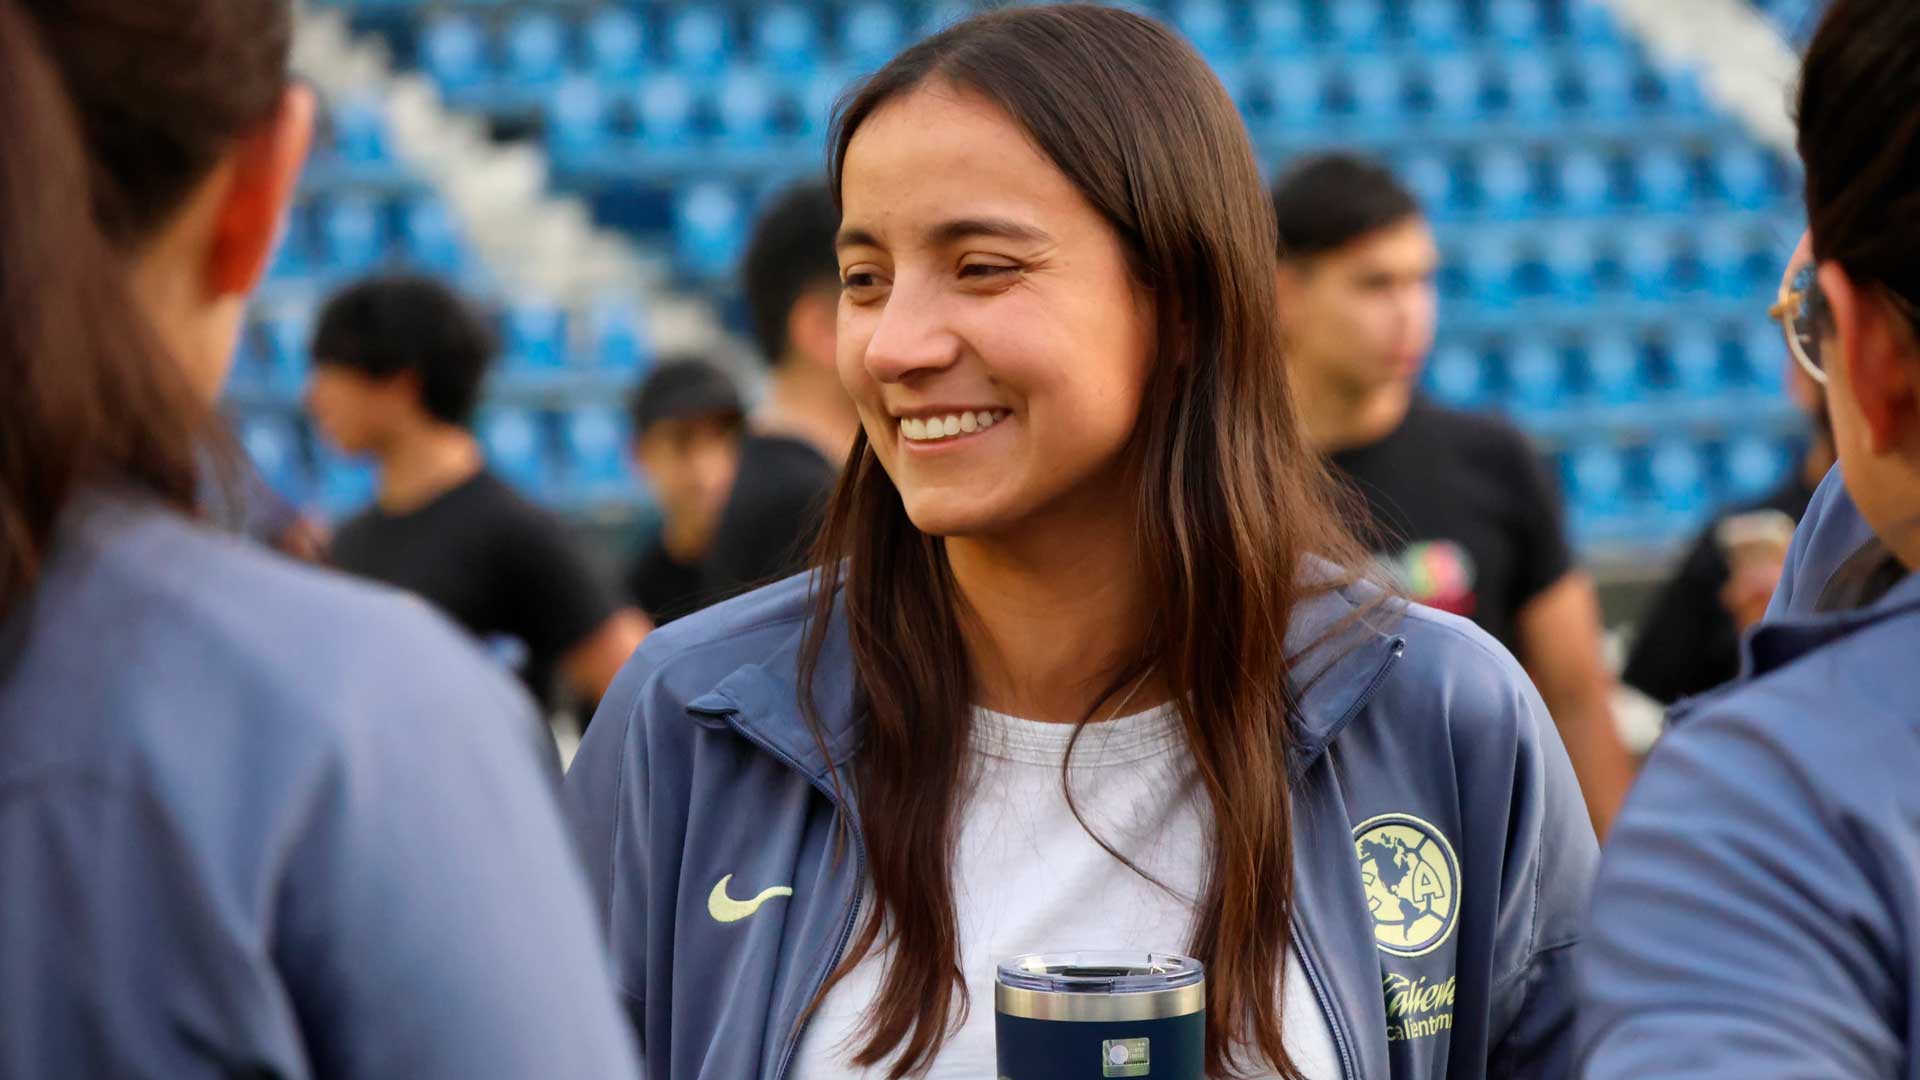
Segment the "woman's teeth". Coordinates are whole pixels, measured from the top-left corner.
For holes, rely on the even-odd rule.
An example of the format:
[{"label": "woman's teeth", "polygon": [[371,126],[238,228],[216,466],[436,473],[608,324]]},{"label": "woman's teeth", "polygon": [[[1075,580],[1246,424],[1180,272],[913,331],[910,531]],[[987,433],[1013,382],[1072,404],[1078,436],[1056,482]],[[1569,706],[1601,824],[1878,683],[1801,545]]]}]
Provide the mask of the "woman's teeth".
[{"label": "woman's teeth", "polygon": [[906,440],[916,442],[931,442],[986,430],[1006,417],[1006,411],[992,410],[951,414],[943,417],[905,418],[900,421],[900,432]]}]

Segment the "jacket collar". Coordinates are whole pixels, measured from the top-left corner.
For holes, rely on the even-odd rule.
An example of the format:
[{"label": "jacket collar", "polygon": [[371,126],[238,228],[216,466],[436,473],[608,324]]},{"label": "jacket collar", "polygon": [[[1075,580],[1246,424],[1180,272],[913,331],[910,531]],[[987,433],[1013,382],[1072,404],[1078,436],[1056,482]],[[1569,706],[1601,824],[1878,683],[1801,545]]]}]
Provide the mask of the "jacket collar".
[{"label": "jacket collar", "polygon": [[1784,666],[1813,651],[1874,624],[1920,608],[1920,574],[1905,573],[1890,565],[1892,557],[1876,540],[1861,549],[1842,566],[1853,571],[1849,576],[1865,579],[1876,577],[1892,584],[1862,606],[1847,610],[1829,611],[1772,622],[1755,629],[1744,642],[1744,670],[1757,677]]},{"label": "jacket collar", "polygon": [[[799,681],[800,657],[806,631],[805,620],[764,660],[737,668],[711,690],[688,703],[689,713],[726,719],[747,736],[785,758],[820,785],[850,760],[859,743],[853,658],[843,609],[836,603],[815,680],[814,702],[825,733],[825,753],[809,728],[800,709]],[[1292,768],[1296,776],[1315,761],[1370,697],[1404,647],[1405,639],[1390,632],[1402,616],[1403,605],[1361,584],[1315,596],[1297,607],[1288,635],[1301,707],[1296,719],[1296,753]]]}]

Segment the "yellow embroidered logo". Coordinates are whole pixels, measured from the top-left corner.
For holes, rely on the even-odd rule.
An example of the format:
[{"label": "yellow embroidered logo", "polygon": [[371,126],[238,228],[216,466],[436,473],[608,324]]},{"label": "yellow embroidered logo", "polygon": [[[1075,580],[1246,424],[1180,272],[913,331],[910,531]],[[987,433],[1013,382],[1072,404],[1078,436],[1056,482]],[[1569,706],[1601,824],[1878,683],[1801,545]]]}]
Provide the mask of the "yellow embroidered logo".
[{"label": "yellow embroidered logo", "polygon": [[1456,976],[1449,976],[1444,983],[1431,983],[1424,977],[1412,979],[1397,973],[1387,973],[1383,979],[1388,1041],[1397,1041],[1422,1038],[1451,1030],[1453,1023],[1453,1007],[1456,991]]},{"label": "yellow embroidered logo", "polygon": [[1417,957],[1432,952],[1448,939],[1456,923],[1459,870],[1455,853],[1440,830],[1423,820],[1408,814],[1384,814],[1364,821],[1354,829],[1355,849],[1361,868],[1363,883],[1379,949],[1396,956]]},{"label": "yellow embroidered logo", "polygon": [[784,886],[767,888],[749,900],[737,900],[728,895],[728,886],[732,877],[731,873],[720,879],[707,897],[710,916],[720,923],[731,923],[745,919],[756,913],[765,902],[776,897],[791,897],[794,889]]}]

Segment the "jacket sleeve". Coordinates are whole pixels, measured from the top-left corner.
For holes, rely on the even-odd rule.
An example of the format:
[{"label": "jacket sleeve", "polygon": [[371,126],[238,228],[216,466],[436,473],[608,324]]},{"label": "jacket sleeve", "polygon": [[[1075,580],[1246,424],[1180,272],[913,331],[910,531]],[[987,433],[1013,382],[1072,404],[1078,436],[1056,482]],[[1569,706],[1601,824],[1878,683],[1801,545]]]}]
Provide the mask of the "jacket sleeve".
[{"label": "jacket sleeve", "polygon": [[1884,826],[1841,810],[1817,760],[1836,767],[1850,789],[1882,789],[1881,807],[1896,807],[1900,799],[1874,777],[1874,748],[1824,725],[1818,745],[1789,746],[1764,723],[1737,713],[1739,697],[1678,727],[1649,762],[1614,831],[1594,899],[1580,973],[1582,1003],[1577,1056],[1586,1078],[1894,1077],[1905,1074],[1904,943],[1884,883],[1912,880],[1913,866],[1886,868]]},{"label": "jacket sleeve", "polygon": [[1502,940],[1524,942],[1516,964],[1496,985],[1496,1008],[1486,1073],[1489,1077],[1546,1078],[1569,1076],[1575,1006],[1572,962],[1580,940],[1580,926],[1598,860],[1597,845],[1586,806],[1554,721],[1518,669],[1513,705],[1518,727],[1504,878],[1527,900],[1503,904],[1499,934]]},{"label": "jacket sleeve", "polygon": [[644,1057],[646,1037],[644,990],[647,968],[645,892],[641,887],[649,854],[647,805],[650,790],[642,700],[653,671],[648,644],[644,643],[609,688],[585,734],[565,780],[563,800],[576,845],[585,866],[599,930],[609,948],[614,982]]}]

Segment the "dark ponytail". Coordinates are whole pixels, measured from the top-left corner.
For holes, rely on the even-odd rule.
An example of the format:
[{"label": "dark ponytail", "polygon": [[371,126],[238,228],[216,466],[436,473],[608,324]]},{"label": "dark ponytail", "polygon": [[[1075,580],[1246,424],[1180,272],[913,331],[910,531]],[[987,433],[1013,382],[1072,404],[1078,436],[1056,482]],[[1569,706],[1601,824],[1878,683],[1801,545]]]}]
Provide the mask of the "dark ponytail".
[{"label": "dark ponytail", "polygon": [[201,451],[214,443],[214,412],[152,330],[130,291],[129,266],[140,245],[175,212],[238,136],[271,116],[285,89],[290,17],[286,0],[0,0],[0,301],[0,617],[11,611],[34,584],[44,565],[59,517],[80,490],[101,484],[132,485],[185,512],[194,509]]},{"label": "dark ponytail", "polygon": [[1815,259],[1839,263],[1858,284],[1882,286],[1915,305],[1920,305],[1920,4],[1910,0],[1835,0],[1822,20],[1804,60],[1798,104],[1799,149],[1806,173],[1805,196]]}]

